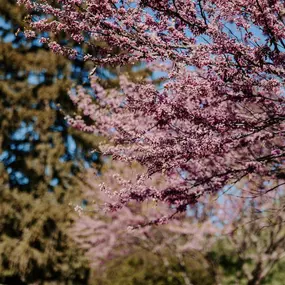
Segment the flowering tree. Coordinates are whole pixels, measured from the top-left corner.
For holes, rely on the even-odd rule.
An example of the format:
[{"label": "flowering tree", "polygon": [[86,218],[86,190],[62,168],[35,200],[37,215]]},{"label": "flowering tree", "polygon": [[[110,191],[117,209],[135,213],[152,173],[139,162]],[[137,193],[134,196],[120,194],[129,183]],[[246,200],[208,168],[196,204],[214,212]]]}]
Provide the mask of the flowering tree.
[{"label": "flowering tree", "polygon": [[[99,190],[99,183],[112,187],[113,191],[119,190],[123,180],[131,179],[142,170],[138,165],[132,165],[126,168],[124,163],[105,163],[103,175],[95,180],[92,171],[88,172],[83,187],[88,203],[86,207],[74,206],[79,213],[79,218],[74,226],[70,231],[71,236],[86,253],[95,272],[107,275],[110,262],[120,262],[129,258],[143,256],[147,253],[153,253],[147,257],[147,263],[153,262],[160,264],[157,274],[164,272],[165,280],[176,277],[181,281],[166,284],[196,284],[192,278],[197,279],[204,284],[212,284],[213,278],[207,271],[211,265],[201,255],[192,259],[194,263],[201,262],[201,266],[204,276],[192,276],[193,272],[188,267],[193,265],[187,258],[188,254],[198,250],[205,253],[211,246],[215,240],[214,235],[220,232],[208,219],[201,225],[195,214],[185,220],[185,215],[181,213],[179,219],[172,220],[171,224],[167,224],[159,227],[149,225],[149,218],[154,223],[163,216],[171,216],[176,211],[163,204],[158,204],[153,202],[136,204],[135,203],[114,212],[102,213],[101,207],[110,202],[110,196]],[[117,281],[117,277],[105,277],[103,284],[109,280],[111,285],[113,279]],[[153,181],[158,187],[162,182],[157,175]],[[175,263],[178,267],[178,272],[174,272],[172,267]],[[155,281],[156,273],[150,271],[151,276]],[[134,276],[135,284],[142,284]],[[209,205],[205,203],[205,208],[210,209]],[[116,272],[121,270],[116,266]],[[160,266],[164,266],[165,273]]]},{"label": "flowering tree", "polygon": [[[71,57],[84,56],[85,60],[93,61],[95,65],[133,63],[139,61],[144,62],[154,71],[161,71],[166,80],[159,86],[153,85],[149,79],[134,83],[121,75],[119,89],[105,91],[94,77],[92,84],[95,96],[79,87],[76,94],[71,94],[72,101],[78,105],[81,115],[67,119],[71,125],[84,131],[100,134],[109,139],[102,148],[103,152],[125,162],[139,161],[147,170],[134,180],[122,183],[116,199],[109,204],[112,209],[120,208],[133,200],[141,202],[150,199],[172,205],[178,213],[184,211],[206,193],[216,193],[224,187],[235,183],[245,177],[262,177],[266,179],[284,179],[284,80],[285,76],[284,61],[285,57],[284,0],[234,0],[230,1],[216,0],[160,0],[156,1],[142,0],[60,0],[56,1],[36,0],[18,0],[29,9],[41,11],[47,16],[32,20],[30,24],[33,31],[25,32],[30,37],[36,36],[35,30],[42,33],[47,31],[55,35],[64,32],[70,39],[95,50],[100,49],[100,57],[91,54],[81,54],[76,50],[53,40],[54,36],[40,38],[55,52]],[[163,187],[157,187],[146,182],[158,173],[164,176]],[[104,42],[108,45],[97,46],[96,42]],[[118,54],[113,51],[118,48],[122,49]],[[265,194],[259,188],[258,195]]]},{"label": "flowering tree", "polygon": [[[151,218],[154,224],[159,220],[165,220],[161,216],[165,218],[174,214],[175,210],[168,207],[162,203],[158,204],[154,202],[135,204],[131,204],[115,212],[103,213],[101,209],[105,204],[110,202],[111,196],[99,190],[99,183],[112,187],[113,191],[119,190],[122,183],[139,172],[140,167],[132,165],[132,167],[125,168],[123,163],[116,163],[111,166],[107,164],[104,168],[106,172],[102,177],[97,178],[97,183],[94,183],[94,176],[91,171],[86,175],[85,183],[82,187],[89,205],[85,208],[79,206],[75,206],[75,210],[79,212],[80,218],[77,220],[76,225],[71,231],[73,238],[80,243],[82,247],[88,250],[87,254],[94,262],[95,266],[109,259],[122,255],[133,252],[136,245],[158,252],[160,251],[160,247],[165,249],[161,242],[166,243],[165,239],[167,231],[172,237],[167,241],[168,245],[175,244],[180,247],[179,243],[176,242],[181,234],[180,230],[176,230],[177,225],[180,229],[184,228],[184,234],[196,235],[196,239],[182,246],[186,248],[201,249],[211,245],[209,238],[206,242],[204,236],[216,233],[219,231],[205,216],[203,225],[199,224],[198,219],[192,219],[191,228],[187,228],[188,223],[183,224],[183,216],[185,219],[185,214],[181,214],[179,218],[172,221],[171,225],[164,225],[164,232],[158,228],[149,226],[149,218]],[[204,202],[204,211],[206,214],[206,207],[209,211],[211,206]],[[156,176],[156,186],[162,182]],[[176,235],[172,234],[176,232]]]},{"label": "flowering tree", "polygon": [[[162,203],[158,204],[150,203],[132,204],[120,210],[103,215],[99,209],[104,203],[109,201],[110,197],[99,191],[98,185],[94,184],[94,175],[90,172],[85,179],[89,186],[85,186],[84,191],[89,202],[93,201],[89,207],[80,210],[80,216],[75,226],[71,231],[71,235],[86,252],[94,268],[98,271],[106,268],[111,260],[124,259],[141,251],[154,253],[167,268],[174,262],[178,263],[182,273],[184,284],[196,284],[195,277],[187,264],[191,255],[196,260],[200,258],[204,268],[211,272],[214,277],[211,284],[239,284],[258,285],[268,277],[274,267],[285,255],[285,233],[283,225],[285,218],[283,209],[284,205],[284,188],[278,187],[275,192],[265,195],[254,200],[249,200],[247,195],[255,192],[255,188],[266,191],[279,184],[278,181],[268,181],[266,186],[262,186],[263,180],[243,180],[240,185],[242,198],[230,195],[226,195],[216,201],[210,195],[197,204],[188,209],[187,213],[177,215],[171,222],[159,227],[151,226],[138,227],[138,225],[144,225],[150,217],[154,219],[162,215],[171,215],[175,211],[168,208]],[[131,179],[139,170],[139,166],[125,168],[123,163],[116,163],[110,168],[106,166],[105,173],[97,181],[112,185],[114,191],[120,188],[121,179]],[[158,187],[161,182],[157,176],[154,182]],[[120,173],[120,181],[111,177]],[[227,264],[224,268],[221,264],[222,258]],[[171,277],[171,272],[166,273]],[[199,279],[198,285],[203,279]],[[227,268],[233,267],[232,271]]]}]

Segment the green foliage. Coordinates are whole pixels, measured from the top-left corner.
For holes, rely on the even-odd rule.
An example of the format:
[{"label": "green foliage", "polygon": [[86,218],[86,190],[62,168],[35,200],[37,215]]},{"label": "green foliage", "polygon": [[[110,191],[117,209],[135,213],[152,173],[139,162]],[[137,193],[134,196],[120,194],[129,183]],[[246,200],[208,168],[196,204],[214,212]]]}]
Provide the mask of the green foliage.
[{"label": "green foliage", "polygon": [[30,194],[24,193],[15,190],[7,189],[1,192],[0,202],[1,206],[0,211],[1,216],[0,221],[1,240],[0,247],[0,265],[1,279],[3,283],[8,282],[12,284],[16,281],[20,280],[29,284],[36,280],[45,281],[52,280],[63,281],[67,280],[80,281],[86,280],[88,272],[84,264],[88,265],[86,261],[66,234],[67,227],[72,222],[71,217],[66,217],[66,205],[57,205],[52,194],[48,193],[40,199],[35,199],[31,200]]},{"label": "green foliage", "polygon": [[[251,280],[244,272],[252,272],[257,265],[257,250],[245,246],[243,252],[238,252],[236,247],[231,243],[227,237],[219,239],[206,256],[207,259],[211,261],[211,263],[215,265],[215,271],[221,285],[237,285],[235,284],[244,285],[252,284],[275,285],[280,285],[284,284],[284,279],[285,275],[284,272],[285,264],[283,258],[275,263],[270,271],[265,278],[260,283],[256,280]],[[257,233],[255,238],[257,243],[262,243],[268,240],[267,231]],[[263,256],[259,259],[267,258],[265,248]],[[253,241],[252,246],[253,247],[257,244]]]},{"label": "green foliage", "polygon": [[[30,284],[38,281],[43,282],[54,281],[59,282],[86,283],[89,271],[88,262],[83,258],[83,254],[70,239],[67,234],[67,230],[75,218],[73,210],[68,206],[68,202],[81,203],[81,174],[84,169],[84,164],[96,165],[99,161],[97,154],[90,154],[89,149],[96,146],[97,141],[93,136],[80,133],[68,127],[58,103],[65,112],[71,112],[75,110],[66,92],[71,86],[71,77],[78,74],[83,67],[73,66],[64,58],[54,55],[36,40],[27,41],[22,32],[16,33],[21,26],[26,15],[22,9],[16,5],[16,0],[0,0],[0,87],[0,237],[0,283],[11,284]],[[76,67],[77,73],[73,72]]]},{"label": "green foliage", "polygon": [[139,251],[126,257],[113,260],[108,263],[104,272],[93,272],[93,282],[90,284],[99,285],[157,285],[185,285],[190,284],[197,285],[201,284],[206,285],[212,285],[216,284],[215,277],[207,262],[201,255],[197,254],[189,255],[183,259],[183,262],[176,257],[171,255],[171,252],[166,252],[162,255],[157,254],[145,251]]},{"label": "green foliage", "polygon": [[268,276],[267,276],[262,284],[267,285],[267,284],[278,285],[282,285],[284,284],[285,276],[285,261],[283,260],[282,260],[276,264]]}]

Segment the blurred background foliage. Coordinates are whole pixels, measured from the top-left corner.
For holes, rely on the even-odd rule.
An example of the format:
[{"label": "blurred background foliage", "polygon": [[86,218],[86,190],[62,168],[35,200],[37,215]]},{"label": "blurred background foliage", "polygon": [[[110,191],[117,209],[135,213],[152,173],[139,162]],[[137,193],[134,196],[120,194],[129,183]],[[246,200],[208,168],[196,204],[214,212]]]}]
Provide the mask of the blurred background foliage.
[{"label": "blurred background foliage", "polygon": [[95,284],[100,285],[104,284],[109,285],[113,284],[118,285],[178,285],[187,284],[200,285],[198,284],[208,285],[217,284],[216,281],[215,273],[207,263],[204,257],[198,254],[189,255],[188,258],[184,258],[184,262],[175,258],[170,251],[165,251],[162,256],[151,252],[143,251],[139,251],[121,259],[112,260],[105,271],[102,276],[94,274]]},{"label": "blurred background foliage", "polygon": [[[96,148],[100,139],[69,128],[64,119],[64,114],[72,114],[75,110],[66,93],[75,82],[89,87],[88,72],[93,67],[78,59],[71,62],[50,52],[47,48],[36,40],[27,40],[22,33],[26,13],[16,4],[16,0],[0,0],[0,193],[0,284],[44,284],[137,285],[180,285],[243,284],[236,280],[243,262],[238,258],[234,249],[226,240],[222,240],[207,256],[196,254],[184,256],[183,263],[173,257],[172,252],[166,250],[164,256],[159,256],[154,253],[142,250],[120,259],[111,260],[105,267],[105,272],[91,269],[83,252],[72,240],[67,233],[76,216],[69,203],[83,203],[80,184],[84,183],[83,174],[86,167],[95,167],[99,171],[102,164],[99,154],[95,152],[91,154],[90,149]],[[135,73],[130,66],[120,70],[113,66],[106,69],[98,68],[97,73],[106,88],[116,86],[118,72],[127,72],[134,80],[150,75],[150,70],[141,69]],[[279,262],[267,277],[263,284],[283,285],[285,278],[285,262]]]},{"label": "blurred background foliage", "polygon": [[18,29],[22,27],[26,16],[25,11],[18,6],[14,0],[0,0],[0,148],[0,180],[1,185],[0,206],[0,282],[6,284],[30,284],[36,281],[52,281],[76,284],[85,284],[88,278],[89,270],[88,264],[81,252],[67,235],[67,230],[73,221],[75,216],[68,203],[81,201],[81,193],[79,183],[82,179],[81,174],[87,166],[100,165],[98,153],[90,154],[90,148],[96,147],[97,142],[95,138],[69,128],[65,122],[63,112],[59,110],[58,103],[65,110],[72,112],[73,106],[66,93],[71,86],[71,80],[75,81],[79,78],[86,78],[88,74],[83,63],[78,61],[70,64],[68,60],[53,54],[36,40],[28,41]]}]

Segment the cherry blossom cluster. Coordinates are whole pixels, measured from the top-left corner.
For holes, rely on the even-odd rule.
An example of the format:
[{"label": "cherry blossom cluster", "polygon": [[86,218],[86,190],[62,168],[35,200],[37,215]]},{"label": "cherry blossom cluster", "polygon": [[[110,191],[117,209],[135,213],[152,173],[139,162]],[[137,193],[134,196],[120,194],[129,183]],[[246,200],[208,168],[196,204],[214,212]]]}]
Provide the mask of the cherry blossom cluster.
[{"label": "cherry blossom cluster", "polygon": [[[42,12],[45,16],[30,22],[31,28],[39,33],[48,32],[54,36],[63,32],[73,41],[88,46],[89,53],[84,55],[84,59],[92,61],[97,65],[133,63],[139,61],[146,63],[154,72],[161,71],[164,77],[159,87],[148,78],[136,84],[122,74],[120,78],[120,88],[104,90],[95,76],[92,80],[93,94],[79,86],[76,91],[69,94],[79,110],[78,116],[67,118],[70,125],[78,129],[106,137],[107,141],[102,147],[104,154],[127,163],[135,161],[143,165],[147,170],[131,181],[122,179],[121,186],[114,201],[110,202],[110,209],[118,209],[132,201],[152,200],[165,203],[180,212],[186,211],[188,205],[193,205],[206,193],[214,194],[246,177],[260,177],[284,180],[284,167],[285,95],[284,88],[285,70],[284,66],[285,54],[285,3],[280,0],[171,0],[119,0],[69,0],[47,1],[18,0],[29,9]],[[53,41],[51,37],[43,39],[54,52],[70,56],[70,48]],[[156,174],[162,175],[164,181],[163,186],[157,187],[147,182]],[[107,44],[98,46],[99,41]],[[104,188],[105,193],[113,191]]]}]

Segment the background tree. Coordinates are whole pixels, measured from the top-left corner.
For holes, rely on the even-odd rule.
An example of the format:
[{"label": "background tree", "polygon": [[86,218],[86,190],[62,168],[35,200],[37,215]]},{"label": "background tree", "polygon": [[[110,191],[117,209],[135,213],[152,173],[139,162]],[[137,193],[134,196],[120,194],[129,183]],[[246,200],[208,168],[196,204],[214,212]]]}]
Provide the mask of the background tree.
[{"label": "background tree", "polygon": [[1,179],[0,214],[0,282],[7,284],[30,284],[36,281],[43,283],[48,281],[65,282],[69,280],[74,284],[87,282],[89,268],[86,260],[67,234],[67,228],[73,223],[75,216],[67,203],[75,201],[80,202],[80,174],[87,164],[92,165],[99,163],[98,154],[87,151],[91,145],[96,146],[96,138],[78,132],[67,127],[64,116],[56,104],[60,104],[62,109],[72,111],[74,109],[67,95],[67,91],[71,86],[70,78],[87,78],[88,73],[78,61],[71,64],[63,57],[52,54],[41,44],[36,40],[27,41],[22,32],[17,31],[21,28],[27,13],[12,0],[0,0],[0,79],[0,175]]}]

